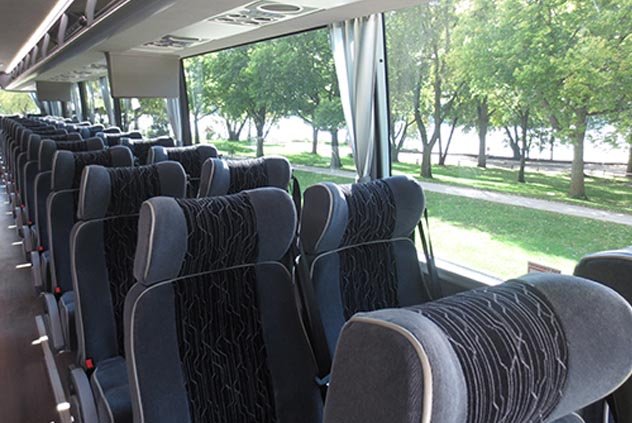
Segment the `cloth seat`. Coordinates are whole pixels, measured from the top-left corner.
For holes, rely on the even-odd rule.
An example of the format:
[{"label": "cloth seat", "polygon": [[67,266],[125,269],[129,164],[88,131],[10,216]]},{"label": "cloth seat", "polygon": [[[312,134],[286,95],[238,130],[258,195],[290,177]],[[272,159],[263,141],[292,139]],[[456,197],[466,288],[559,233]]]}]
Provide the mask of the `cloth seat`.
[{"label": "cloth seat", "polygon": [[[164,162],[153,165],[122,168],[109,168],[94,165],[86,167],[82,173],[77,213],[78,220],[72,231],[70,244],[73,287],[75,295],[75,315],[79,364],[89,372],[93,371],[93,386],[99,382],[94,381],[95,373],[100,380],[111,380],[110,386],[122,387],[127,384],[120,372],[110,374],[111,370],[100,366],[108,360],[124,356],[123,329],[123,314],[125,298],[134,281],[133,270],[138,231],[138,214],[143,201],[155,196],[184,197],[186,178],[182,165],[175,162]],[[100,422],[115,422],[112,414],[103,412],[115,406],[111,403],[109,407],[97,407]],[[117,388],[115,398],[119,408],[129,408],[129,396],[121,398],[121,391]],[[101,396],[104,402],[108,400],[108,396]]]},{"label": "cloth seat", "polygon": [[[410,423],[415,422],[466,423],[582,421],[570,413],[614,391],[632,372],[632,308],[620,295],[605,286],[577,277],[546,274],[531,274],[497,286],[470,291],[417,306],[356,314],[345,324],[336,351],[325,409],[324,423]],[[597,319],[593,310],[600,310]]]},{"label": "cloth seat", "polygon": [[315,379],[316,367],[299,318],[290,274],[281,261],[293,242],[296,226],[296,215],[293,204],[287,193],[277,188],[261,188],[232,195],[198,199],[177,200],[165,198],[152,198],[142,206],[139,228],[139,240],[134,267],[137,283],[130,292],[125,304],[126,348],[135,422],[243,422],[316,423],[321,421],[322,401]]},{"label": "cloth seat", "polygon": [[217,150],[214,146],[208,145],[197,145],[199,146],[181,147],[175,147],[169,148],[161,146],[153,146],[149,151],[148,160],[148,164],[156,163],[169,160],[179,162],[183,167],[187,175],[187,197],[194,198],[198,196],[202,167],[206,160],[210,158],[216,158],[218,155]]}]

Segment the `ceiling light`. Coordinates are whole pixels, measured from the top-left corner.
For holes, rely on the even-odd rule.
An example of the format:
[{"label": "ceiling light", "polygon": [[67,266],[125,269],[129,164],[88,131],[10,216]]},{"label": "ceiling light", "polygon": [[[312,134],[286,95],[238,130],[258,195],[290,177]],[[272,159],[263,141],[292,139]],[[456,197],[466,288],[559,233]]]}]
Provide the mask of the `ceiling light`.
[{"label": "ceiling light", "polygon": [[21,60],[38,42],[68,8],[72,4],[74,0],[58,0],[51,10],[37,28],[31,35],[27,42],[21,47],[8,66],[5,72],[9,73],[19,64]]},{"label": "ceiling light", "polygon": [[257,9],[266,12],[272,13],[291,14],[300,13],[303,9],[301,6],[289,4],[279,3],[269,2],[271,3],[265,3],[258,6]]}]

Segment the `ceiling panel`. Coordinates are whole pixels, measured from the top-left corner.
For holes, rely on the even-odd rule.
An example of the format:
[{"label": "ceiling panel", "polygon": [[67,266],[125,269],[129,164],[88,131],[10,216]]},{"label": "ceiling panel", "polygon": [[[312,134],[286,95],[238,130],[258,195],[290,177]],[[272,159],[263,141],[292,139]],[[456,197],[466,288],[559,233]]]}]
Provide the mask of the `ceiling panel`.
[{"label": "ceiling panel", "polygon": [[12,60],[15,54],[29,38],[33,32],[45,18],[56,2],[56,0],[0,0],[0,64],[1,62],[0,71],[4,70]]}]

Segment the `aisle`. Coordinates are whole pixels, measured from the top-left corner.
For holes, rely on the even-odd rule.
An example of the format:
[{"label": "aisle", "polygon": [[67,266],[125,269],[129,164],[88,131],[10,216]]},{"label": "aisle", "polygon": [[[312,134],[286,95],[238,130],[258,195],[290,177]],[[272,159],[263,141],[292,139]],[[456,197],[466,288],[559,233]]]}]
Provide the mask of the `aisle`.
[{"label": "aisle", "polygon": [[29,267],[21,268],[15,267],[25,263],[21,246],[16,244],[18,237],[14,229],[8,227],[14,224],[11,214],[7,215],[8,209],[6,192],[4,186],[0,184],[0,363],[0,421],[10,423],[46,423],[58,421],[55,405],[46,370],[42,349],[40,345],[32,345],[32,341],[38,338],[35,317],[41,310],[40,303],[34,293]]}]

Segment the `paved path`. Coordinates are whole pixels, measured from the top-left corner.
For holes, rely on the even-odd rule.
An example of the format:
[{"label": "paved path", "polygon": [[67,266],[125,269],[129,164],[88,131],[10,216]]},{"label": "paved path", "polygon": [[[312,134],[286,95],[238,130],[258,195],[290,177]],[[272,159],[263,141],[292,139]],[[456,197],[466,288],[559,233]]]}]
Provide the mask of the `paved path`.
[{"label": "paved path", "polygon": [[[563,214],[573,216],[632,226],[632,215],[601,210],[559,202],[537,199],[470,188],[453,186],[445,184],[422,182],[424,190],[444,194],[483,200],[503,204],[517,206]],[[355,174],[352,172],[341,170],[334,170],[309,166],[295,165],[296,169],[327,175],[354,178]]]}]

